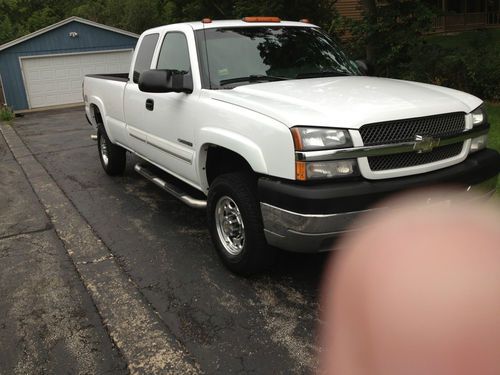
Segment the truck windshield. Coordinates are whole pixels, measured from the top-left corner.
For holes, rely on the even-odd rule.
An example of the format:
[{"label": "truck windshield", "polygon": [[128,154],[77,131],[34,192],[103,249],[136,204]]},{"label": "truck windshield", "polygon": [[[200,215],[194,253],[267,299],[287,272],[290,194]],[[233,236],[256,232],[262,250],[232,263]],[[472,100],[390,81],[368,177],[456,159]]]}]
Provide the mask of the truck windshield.
[{"label": "truck windshield", "polygon": [[198,47],[202,68],[202,76],[205,87],[214,89],[231,88],[240,85],[289,79],[299,79],[351,75],[360,75],[358,68],[341,50],[329,36],[316,28],[306,27],[251,27],[217,28],[201,30],[197,32]]}]

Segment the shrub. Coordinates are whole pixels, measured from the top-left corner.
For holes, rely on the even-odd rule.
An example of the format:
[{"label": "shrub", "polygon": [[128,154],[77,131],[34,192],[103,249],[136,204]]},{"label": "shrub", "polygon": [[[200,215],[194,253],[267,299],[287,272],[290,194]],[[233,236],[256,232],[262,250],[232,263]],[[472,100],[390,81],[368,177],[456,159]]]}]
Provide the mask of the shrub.
[{"label": "shrub", "polygon": [[432,83],[450,87],[468,92],[481,98],[496,101],[500,100],[500,55],[500,50],[489,31],[477,31],[469,38],[463,38],[462,44],[449,46],[429,41],[412,51],[411,63],[400,65],[397,76],[400,78]]},{"label": "shrub", "polygon": [[[429,2],[422,0],[409,1],[405,0],[387,0],[383,2],[376,2],[372,0],[364,0],[363,16],[359,21],[343,18],[337,19],[329,31],[343,37],[346,47],[354,58],[368,58],[374,65],[376,75],[418,81],[446,86],[468,92],[483,99],[500,101],[500,30],[487,30],[467,32],[455,35],[444,35],[432,36],[426,35],[432,29],[433,19],[440,11],[429,6]],[[373,4],[372,8],[366,4]]]},{"label": "shrub", "polygon": [[0,109],[0,121],[9,121],[13,120],[15,116],[11,108],[6,106],[2,106]]}]

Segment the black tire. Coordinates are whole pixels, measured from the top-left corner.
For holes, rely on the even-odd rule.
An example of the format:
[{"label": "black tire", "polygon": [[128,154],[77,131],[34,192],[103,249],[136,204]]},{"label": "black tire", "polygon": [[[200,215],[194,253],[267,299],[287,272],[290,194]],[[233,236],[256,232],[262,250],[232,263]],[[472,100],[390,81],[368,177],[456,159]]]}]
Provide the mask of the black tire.
[{"label": "black tire", "polygon": [[[276,258],[276,250],[268,245],[264,235],[261,212],[256,192],[257,190],[255,178],[245,173],[229,173],[217,177],[211,185],[208,196],[207,209],[209,231],[218,254],[227,268],[237,274],[245,276],[261,272],[273,264]],[[243,224],[243,231],[241,225],[235,224],[240,230],[235,233],[244,232],[244,238],[241,248],[233,252],[227,249],[233,247],[233,241],[224,243],[224,229],[231,225],[224,226],[219,223],[226,221],[217,218],[218,212],[228,212],[220,207],[223,203],[234,204]],[[233,212],[234,208],[228,211]]]},{"label": "black tire", "polygon": [[99,123],[97,136],[98,138],[98,150],[101,163],[104,170],[108,175],[113,176],[120,175],[124,172],[126,165],[126,150],[121,147],[114,144],[110,141],[105,129],[103,125]]}]

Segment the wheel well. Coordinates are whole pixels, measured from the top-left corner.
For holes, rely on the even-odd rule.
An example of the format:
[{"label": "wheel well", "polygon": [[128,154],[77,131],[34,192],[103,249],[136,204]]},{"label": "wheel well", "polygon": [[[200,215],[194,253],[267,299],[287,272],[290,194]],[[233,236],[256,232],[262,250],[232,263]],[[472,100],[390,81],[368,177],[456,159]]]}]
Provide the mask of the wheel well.
[{"label": "wheel well", "polygon": [[212,181],[218,176],[222,174],[240,171],[246,171],[252,173],[254,172],[248,162],[240,155],[232,151],[222,147],[214,146],[208,147],[206,163],[206,175],[208,184],[211,185]]},{"label": "wheel well", "polygon": [[96,123],[98,124],[102,124],[103,122],[101,114],[99,109],[96,104],[91,104],[92,113]]}]

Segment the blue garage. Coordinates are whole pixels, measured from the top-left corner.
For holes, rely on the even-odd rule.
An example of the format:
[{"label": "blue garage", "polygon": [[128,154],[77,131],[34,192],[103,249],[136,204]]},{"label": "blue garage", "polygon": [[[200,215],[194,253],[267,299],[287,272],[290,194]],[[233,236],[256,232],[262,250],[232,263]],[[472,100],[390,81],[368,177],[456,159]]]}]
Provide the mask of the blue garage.
[{"label": "blue garage", "polygon": [[132,54],[139,36],[133,33],[100,24],[77,17],[72,17],[0,46],[0,84],[1,88],[0,101],[3,97],[5,104],[17,111],[48,107],[82,103],[82,81],[85,74],[128,72]]}]

